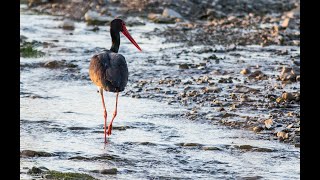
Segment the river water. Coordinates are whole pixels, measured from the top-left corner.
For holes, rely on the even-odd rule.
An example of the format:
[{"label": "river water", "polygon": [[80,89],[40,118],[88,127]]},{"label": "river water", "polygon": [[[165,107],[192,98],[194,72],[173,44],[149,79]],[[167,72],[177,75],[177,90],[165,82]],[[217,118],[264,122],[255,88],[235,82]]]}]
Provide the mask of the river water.
[{"label": "river water", "polygon": [[[62,20],[61,18],[47,15],[37,15],[21,9],[20,16],[20,33],[30,40],[53,43],[47,47],[40,47],[39,50],[46,52],[45,56],[38,58],[20,58],[20,62],[23,67],[20,72],[20,150],[44,151],[55,154],[50,157],[20,157],[20,179],[35,179],[27,173],[28,168],[43,166],[51,170],[87,173],[99,179],[242,179],[250,178],[257,179],[300,179],[300,149],[293,146],[275,141],[258,139],[254,133],[248,131],[231,129],[207,122],[203,122],[187,120],[181,115],[186,109],[180,106],[146,99],[139,99],[123,96],[120,92],[118,110],[118,115],[114,122],[114,129],[108,139],[108,143],[104,145],[103,124],[103,114],[100,96],[97,92],[97,88],[88,80],[88,69],[90,57],[95,53],[110,46],[110,39],[108,27],[101,27],[98,32],[90,31],[84,22],[76,22],[74,31],[64,30],[58,27]],[[127,60],[129,72],[133,73],[143,66],[145,57],[149,54],[163,56],[159,52],[159,48],[167,48],[176,44],[161,44],[162,38],[146,39],[143,34],[164,26],[148,23],[144,26],[128,27],[129,31],[143,50],[142,54],[121,34],[121,45],[119,53],[123,54]],[[52,60],[71,62],[79,67],[74,70],[66,68],[51,69],[31,65]],[[115,93],[105,93],[109,122],[115,105]],[[94,170],[110,169],[115,167],[119,172],[115,175],[106,175],[90,172]],[[242,145],[250,145],[254,147],[248,150],[237,148]],[[152,66],[145,71],[153,71]]]}]

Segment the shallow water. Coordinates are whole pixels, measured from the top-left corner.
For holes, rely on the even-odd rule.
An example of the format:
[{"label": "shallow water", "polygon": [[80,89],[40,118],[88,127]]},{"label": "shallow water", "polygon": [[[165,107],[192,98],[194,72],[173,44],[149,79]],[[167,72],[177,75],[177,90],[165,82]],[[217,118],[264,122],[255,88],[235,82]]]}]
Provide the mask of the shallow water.
[{"label": "shallow water", "polygon": [[[44,166],[51,170],[55,170],[67,172],[84,172],[100,179],[162,179],[166,178],[193,179],[238,179],[257,176],[267,179],[299,179],[300,173],[300,149],[292,146],[274,141],[260,140],[252,132],[227,128],[207,122],[194,121],[186,120],[181,114],[187,109],[177,105],[171,105],[146,99],[137,99],[120,95],[119,100],[118,114],[113,124],[114,128],[112,135],[108,137],[108,144],[104,145],[103,124],[103,114],[100,96],[97,92],[97,88],[88,80],[88,73],[89,59],[95,53],[109,46],[110,42],[109,32],[106,27],[101,27],[98,32],[88,31],[85,23],[77,22],[75,31],[64,30],[57,28],[62,18],[44,15],[36,15],[22,11],[20,15],[20,33],[30,40],[36,40],[42,42],[51,42],[56,46],[49,48],[38,48],[47,54],[39,58],[20,58],[20,63],[24,65],[51,60],[63,60],[76,64],[79,68],[71,71],[66,68],[52,69],[39,67],[21,68],[20,97],[20,150],[32,150],[53,153],[52,157],[20,158],[20,179],[31,179],[32,177],[26,174],[27,168]],[[147,39],[143,34],[157,28],[165,26],[148,23],[146,26],[128,27],[129,31],[139,44],[143,51],[139,53],[122,34],[120,52],[126,57],[130,73],[134,76],[135,71],[141,71],[166,70],[165,66],[166,60],[157,64],[153,67],[147,66],[145,60],[148,55],[161,56],[160,48],[168,48],[177,44],[161,44],[162,38]],[[108,121],[110,121],[115,101],[115,93],[105,93],[108,112]],[[251,145],[256,148],[268,148],[273,152],[260,152],[252,150],[246,151],[235,147],[239,145]],[[114,167],[118,169],[117,175],[102,175],[89,171],[106,169]],[[205,147],[219,148],[217,150],[205,150]],[[199,143],[190,146],[182,143]]]}]

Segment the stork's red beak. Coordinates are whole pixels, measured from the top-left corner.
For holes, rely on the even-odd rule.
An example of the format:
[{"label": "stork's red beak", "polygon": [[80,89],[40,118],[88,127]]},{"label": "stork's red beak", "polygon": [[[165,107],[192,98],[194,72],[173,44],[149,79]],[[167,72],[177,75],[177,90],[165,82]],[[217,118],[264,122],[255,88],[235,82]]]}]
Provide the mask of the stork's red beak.
[{"label": "stork's red beak", "polygon": [[140,47],[139,46],[131,36],[128,31],[125,25],[123,23],[122,28],[122,32],[131,42],[133,44],[141,51],[142,51]]}]

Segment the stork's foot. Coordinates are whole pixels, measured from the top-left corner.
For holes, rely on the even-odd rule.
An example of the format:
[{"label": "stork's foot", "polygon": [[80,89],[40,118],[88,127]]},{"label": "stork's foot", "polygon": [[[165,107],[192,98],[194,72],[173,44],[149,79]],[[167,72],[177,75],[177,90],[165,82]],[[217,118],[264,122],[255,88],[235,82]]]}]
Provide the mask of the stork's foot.
[{"label": "stork's foot", "polygon": [[111,123],[108,127],[107,133],[109,137],[111,134],[112,129],[112,125]]}]

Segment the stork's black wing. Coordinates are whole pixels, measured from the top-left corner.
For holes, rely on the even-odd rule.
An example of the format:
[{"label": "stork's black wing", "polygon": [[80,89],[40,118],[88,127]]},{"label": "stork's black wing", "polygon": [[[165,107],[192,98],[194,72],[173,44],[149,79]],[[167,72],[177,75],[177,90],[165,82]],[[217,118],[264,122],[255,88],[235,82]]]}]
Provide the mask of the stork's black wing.
[{"label": "stork's black wing", "polygon": [[118,91],[120,92],[124,90],[126,85],[127,85],[128,79],[128,71],[127,64],[124,57],[120,54],[119,54],[111,52],[109,53],[108,54],[110,60],[108,65],[107,63],[106,74],[105,74],[107,83],[106,81],[107,86],[110,84],[114,88],[109,88],[109,91],[116,92],[114,91]]}]

